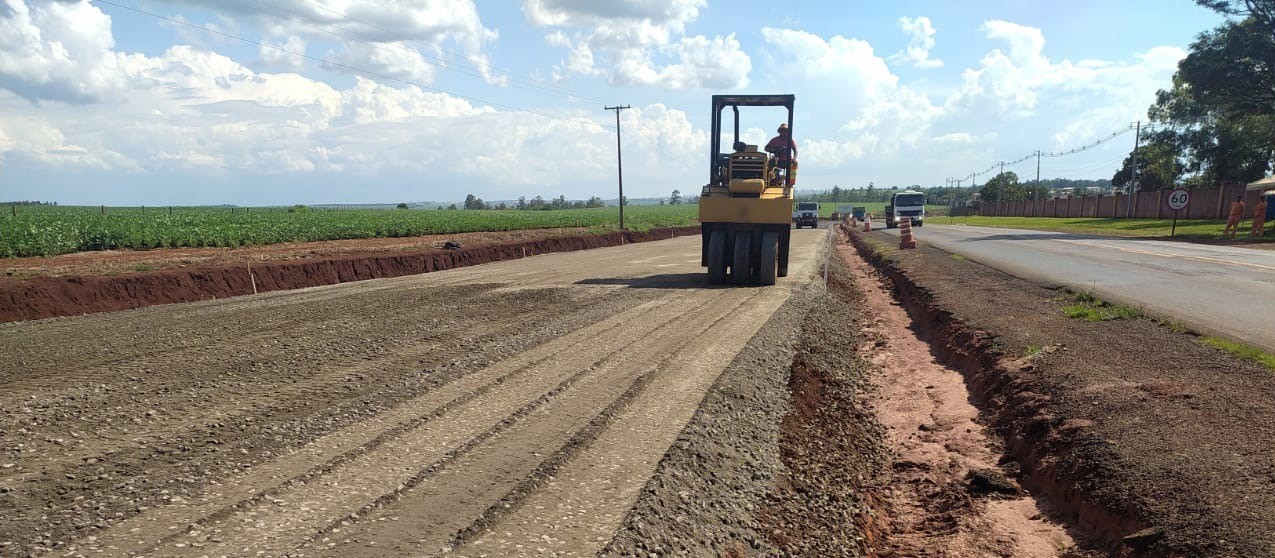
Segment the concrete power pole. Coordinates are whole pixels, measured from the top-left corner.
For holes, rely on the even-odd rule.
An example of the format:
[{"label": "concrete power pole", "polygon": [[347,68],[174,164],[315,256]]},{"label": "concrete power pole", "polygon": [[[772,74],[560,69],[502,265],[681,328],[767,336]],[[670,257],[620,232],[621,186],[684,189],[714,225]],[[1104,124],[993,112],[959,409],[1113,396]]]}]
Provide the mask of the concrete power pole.
[{"label": "concrete power pole", "polygon": [[1036,154],[1037,158],[1036,179],[1033,188],[1033,193],[1032,200],[1033,198],[1032,216],[1037,217],[1037,205],[1040,183],[1040,165],[1041,151],[1037,150]]},{"label": "concrete power pole", "polygon": [[1129,192],[1127,198],[1127,217],[1132,218],[1134,214],[1134,197],[1137,191],[1137,169],[1138,155],[1137,151],[1140,143],[1140,120],[1135,123],[1135,144],[1131,163],[1131,174]]},{"label": "concrete power pole", "polygon": [[621,231],[625,230],[624,227],[624,211],[625,201],[623,191],[621,144],[620,121],[620,111],[631,108],[628,104],[622,106],[604,107],[604,110],[612,110],[615,112],[617,125],[617,166],[618,170],[619,204],[619,226]]}]

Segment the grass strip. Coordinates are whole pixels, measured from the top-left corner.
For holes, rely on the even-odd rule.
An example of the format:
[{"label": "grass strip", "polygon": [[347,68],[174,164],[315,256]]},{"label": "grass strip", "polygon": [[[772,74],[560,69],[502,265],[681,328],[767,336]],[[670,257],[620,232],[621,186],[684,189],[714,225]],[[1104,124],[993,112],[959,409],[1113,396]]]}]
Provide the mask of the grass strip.
[{"label": "grass strip", "polygon": [[[1169,237],[1172,230],[1172,219],[1062,218],[1040,217],[1003,217],[971,216],[936,219],[935,223],[949,223],[993,227],[1131,237]],[[1177,224],[1175,236],[1187,240],[1219,240],[1225,225],[1225,220],[1209,219],[1179,220]],[[1247,235],[1247,227],[1241,226],[1241,234],[1236,236],[1235,241],[1249,243],[1275,242],[1275,232],[1260,238],[1252,238]]]},{"label": "grass strip", "polygon": [[1275,355],[1263,351],[1255,347],[1249,345],[1212,336],[1202,336],[1201,341],[1210,346],[1229,353],[1241,359],[1265,365],[1275,373]]},{"label": "grass strip", "polygon": [[1068,318],[1081,319],[1092,322],[1105,321],[1121,319],[1137,319],[1143,317],[1143,313],[1139,310],[1128,306],[1107,302],[1090,292],[1082,292],[1071,295],[1075,303],[1063,306],[1062,311]]}]

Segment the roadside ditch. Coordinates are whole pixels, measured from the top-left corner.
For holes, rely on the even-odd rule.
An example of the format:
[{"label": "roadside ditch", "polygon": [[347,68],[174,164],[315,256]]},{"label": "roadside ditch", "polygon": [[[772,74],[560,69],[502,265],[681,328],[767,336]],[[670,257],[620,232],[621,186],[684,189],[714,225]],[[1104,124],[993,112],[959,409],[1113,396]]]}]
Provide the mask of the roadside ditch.
[{"label": "roadside ditch", "polygon": [[1269,442],[1275,435],[1275,382],[1267,368],[1236,358],[1134,312],[1109,312],[1094,320],[1069,318],[1062,308],[1084,296],[1027,282],[923,244],[914,250],[895,250],[896,237],[847,230],[855,251],[887,280],[895,299],[909,315],[914,329],[938,361],[961,372],[981,423],[1004,445],[999,469],[1045,504],[1045,514],[1070,526],[1083,551],[1058,549],[1061,556],[1275,556],[1275,496],[1275,453]]}]

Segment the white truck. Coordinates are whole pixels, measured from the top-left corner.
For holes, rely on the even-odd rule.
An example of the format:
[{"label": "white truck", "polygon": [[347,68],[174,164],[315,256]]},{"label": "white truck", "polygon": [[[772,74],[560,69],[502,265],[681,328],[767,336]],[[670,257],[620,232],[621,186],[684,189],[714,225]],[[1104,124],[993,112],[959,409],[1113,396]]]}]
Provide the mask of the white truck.
[{"label": "white truck", "polygon": [[803,226],[807,226],[814,228],[818,228],[818,220],[819,202],[799,202],[795,204],[793,215],[793,222],[798,230]]},{"label": "white truck", "polygon": [[889,203],[885,208],[887,228],[895,228],[903,218],[910,218],[913,226],[922,227],[925,213],[925,196],[922,192],[910,191],[903,191],[891,194]]}]

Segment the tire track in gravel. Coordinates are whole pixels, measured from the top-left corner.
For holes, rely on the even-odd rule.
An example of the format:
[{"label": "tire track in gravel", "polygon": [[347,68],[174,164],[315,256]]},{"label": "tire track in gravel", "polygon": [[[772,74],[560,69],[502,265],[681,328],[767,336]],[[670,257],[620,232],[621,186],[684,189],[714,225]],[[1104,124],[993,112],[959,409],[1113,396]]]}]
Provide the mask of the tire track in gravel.
[{"label": "tire track in gravel", "polygon": [[[46,399],[73,399],[66,408],[36,409],[30,417],[48,420],[55,413],[63,415],[62,426],[84,430],[86,436],[76,439],[66,434],[66,446],[35,447],[56,423],[39,423],[29,435],[0,425],[0,464],[5,472],[26,470],[44,473],[23,482],[0,479],[0,548],[4,555],[27,556],[100,532],[145,510],[164,506],[169,499],[192,498],[207,487],[343,426],[384,411],[443,382],[650,300],[655,293],[579,291],[550,287],[507,295],[479,295],[496,314],[478,321],[515,325],[486,342],[452,337],[439,340],[443,362],[408,362],[400,369],[372,369],[327,392],[316,388],[313,399],[278,399],[267,408],[247,409],[242,416],[226,416],[204,429],[196,422],[190,432],[179,431],[164,439],[123,436],[107,440],[91,439],[101,430],[112,428],[111,414],[126,421],[149,408],[161,410],[155,417],[144,417],[139,429],[162,429],[170,411],[180,413],[189,403],[186,392],[149,388],[170,375],[210,376],[201,381],[208,390],[202,398],[235,408],[248,380],[276,379],[246,393],[256,397],[308,384],[304,376],[317,366],[360,366],[365,356],[332,351],[327,337],[316,337],[297,347],[298,359],[251,376],[217,368],[218,363],[156,371],[157,378],[144,377],[128,392],[98,394],[95,401],[63,395],[85,389],[73,382],[42,396]],[[124,443],[123,448],[98,462],[67,457],[77,443]],[[162,324],[165,312],[142,316],[130,312],[77,318],[86,322],[145,320]],[[385,342],[386,336],[414,329],[416,324],[388,324],[377,339],[391,352],[398,342]],[[354,296],[333,311],[358,316],[363,302]],[[412,320],[429,318],[408,307],[397,314]],[[519,299],[527,299],[534,310],[509,317],[509,311],[520,313]],[[105,422],[76,417],[100,412],[107,416]],[[241,349],[230,343],[214,352],[235,354]],[[439,289],[436,298],[450,298],[457,290]],[[67,343],[94,342],[96,338],[66,338]],[[21,409],[0,409],[0,416],[14,416]],[[18,372],[0,369],[0,377]]]},{"label": "tire track in gravel", "polygon": [[[393,341],[395,352],[380,356],[365,356],[354,364],[344,361],[330,362],[302,371],[297,381],[276,385],[279,379],[264,375],[247,376],[239,386],[227,387],[209,385],[196,391],[216,391],[217,396],[199,397],[197,393],[186,393],[193,401],[176,409],[164,409],[161,422],[141,428],[132,423],[98,428],[91,434],[92,444],[79,448],[62,447],[52,458],[56,461],[37,470],[32,467],[0,471],[0,480],[12,479],[20,481],[34,474],[60,475],[66,466],[76,467],[78,461],[101,459],[112,453],[137,446],[139,442],[171,439],[215,423],[223,422],[236,416],[280,412],[292,402],[323,394],[353,378],[365,377],[379,370],[417,367],[422,360],[447,361],[466,352],[465,348],[441,345],[440,341],[451,339],[480,339],[498,336],[544,318],[548,310],[531,308],[516,313],[514,321],[493,319],[508,312],[508,306],[498,310],[487,297],[479,297],[478,301],[466,303],[462,308],[478,310],[472,319],[452,319],[416,341]],[[290,329],[267,336],[249,336],[236,340],[237,346],[258,348],[218,364],[218,368],[226,370],[278,365],[277,359],[288,357],[285,351],[268,348],[273,337],[295,339],[297,331],[306,328],[306,324],[290,324]],[[138,363],[122,370],[128,373],[141,366],[150,369],[172,369],[187,365],[193,357],[186,351],[174,351],[157,358],[144,358],[155,353],[147,350],[143,356],[129,361]],[[192,379],[175,376],[171,382],[154,382],[149,391],[155,393],[176,391]],[[107,377],[120,372],[120,368],[88,368],[84,374]],[[386,325],[375,320],[374,325],[345,331],[356,337]],[[440,309],[435,306],[420,309],[415,315],[437,313]],[[99,414],[111,414],[110,408],[104,405]],[[95,413],[89,412],[79,420],[92,419]],[[585,305],[594,299],[590,297],[581,299]],[[411,321],[415,314],[408,314],[405,321]],[[77,397],[83,404],[85,395]]]},{"label": "tire track in gravel", "polygon": [[[161,507],[135,517],[97,536],[76,552],[90,554],[102,548],[114,554],[146,553],[158,556],[215,554],[217,539],[223,543],[250,544],[278,543],[277,537],[220,534],[216,523],[237,530],[236,518],[251,518],[255,523],[299,537],[294,546],[329,524],[392,492],[456,448],[498,426],[529,402],[534,402],[610,354],[624,349],[667,321],[697,310],[699,304],[686,309],[681,303],[687,296],[679,295],[647,303],[472,374],[457,379],[400,406],[308,444],[296,452],[262,464],[190,502]],[[550,369],[541,375],[526,373],[537,366]],[[225,551],[230,555],[244,555],[243,548]],[[263,521],[262,515],[277,516],[278,522]],[[278,505],[279,500],[297,502],[292,507]],[[654,320],[648,314],[674,314]],[[192,534],[183,533],[189,525],[197,527]],[[211,547],[198,540],[202,535]]]},{"label": "tire track in gravel", "polygon": [[[264,339],[287,338],[323,328],[327,324],[350,322],[350,312],[316,312],[316,307],[333,296],[330,292],[318,300],[310,301],[303,294],[297,304],[278,307],[251,299],[237,301],[235,312],[227,312],[220,306],[210,306],[204,309],[164,314],[163,331],[155,331],[151,318],[160,310],[139,310],[103,315],[88,323],[65,320],[38,322],[11,336],[0,334],[0,348],[20,361],[22,375],[10,384],[10,389],[37,392],[48,389],[50,383],[60,383],[69,380],[92,381],[104,372],[127,370],[130,363],[140,361],[157,366],[174,362],[190,362],[189,357],[220,346],[233,339],[236,345],[245,346]],[[454,287],[450,297],[439,297],[434,287],[395,291],[395,297],[370,296],[384,287],[344,295],[358,299],[361,313],[376,315],[397,315],[402,310],[445,315],[446,306],[454,306],[448,311],[458,315],[468,311],[481,312],[486,306],[473,298],[502,286],[497,283]],[[62,336],[96,339],[94,343],[65,346],[26,343],[24,337]],[[423,307],[413,307],[410,297],[420,294]],[[78,369],[67,371],[63,363],[72,360],[77,361]],[[16,332],[20,326],[0,325],[0,331],[9,330]],[[383,325],[360,321],[364,330]],[[232,314],[235,320],[220,321]]]},{"label": "tire track in gravel", "polygon": [[[488,524],[476,524],[474,530],[441,552],[465,557],[499,555],[591,556],[601,550],[611,538],[669,446],[673,443],[718,375],[791,294],[790,288],[760,288],[755,297],[733,305],[728,313],[667,358],[658,369],[655,376],[588,446],[573,456],[542,488],[521,500],[514,510]],[[793,269],[792,278],[806,278],[812,267],[804,262]]]},{"label": "tire track in gravel", "polygon": [[[704,343],[703,337],[716,335],[723,321],[735,317],[741,309],[763,295],[758,291],[742,291],[717,296],[693,312],[686,313],[604,363],[557,400],[457,461],[444,472],[404,493],[400,498],[361,517],[357,523],[340,525],[316,541],[318,547],[328,547],[317,556],[405,556],[451,550],[457,544],[483,534],[486,526],[496,525],[568,465],[626,411],[632,401],[646,397],[654,382],[665,381],[670,369],[690,347]],[[365,547],[354,541],[377,541],[374,547]]]},{"label": "tire track in gravel", "polygon": [[[629,440],[639,449],[626,485],[642,481],[687,419],[674,409],[648,413],[654,404],[695,407],[718,371],[735,356],[720,330],[737,319],[760,326],[767,316],[735,311],[748,289],[704,289],[698,263],[699,239],[679,240],[517,260],[435,275],[383,280],[220,301],[0,326],[0,345],[65,343],[67,356],[38,375],[53,379],[59,370],[72,373],[37,396],[32,413],[0,409],[0,419],[25,428],[19,433],[0,423],[0,466],[14,460],[66,467],[67,475],[0,484],[0,549],[5,555],[240,556],[249,546],[269,555],[320,553],[346,530],[386,525],[378,511],[436,488],[465,491],[465,478],[492,480],[472,512],[455,513],[450,526],[427,531],[425,536],[471,543],[490,534],[484,527],[503,524],[537,507],[530,500],[554,492],[554,479],[575,470],[602,446],[617,451]],[[74,465],[82,440],[46,447],[41,438],[71,428],[94,432],[118,427],[111,417],[137,423],[150,445],[116,451],[103,463]],[[102,378],[71,377],[94,363],[142,352],[166,363],[141,375],[120,368],[100,367]],[[227,423],[176,429],[176,417],[196,417],[203,399],[220,401],[203,410]],[[820,236],[796,236],[794,259],[810,268]],[[0,379],[41,383],[19,368],[0,367]],[[266,370],[244,368],[245,354],[270,362]],[[715,326],[710,318],[719,311],[733,317]],[[809,272],[793,274],[795,285],[809,282]],[[668,440],[652,442],[650,437],[672,429]],[[529,316],[527,330],[507,325]],[[292,343],[276,354],[272,341]],[[212,446],[194,434],[219,437]],[[416,552],[437,551],[410,541]],[[351,516],[376,516],[375,524]],[[468,332],[492,332],[473,339]]]}]

